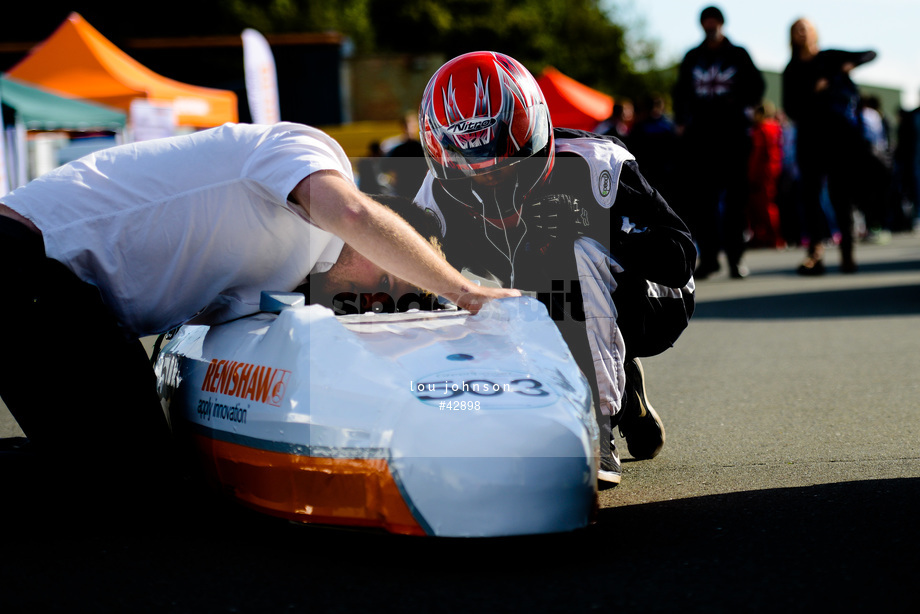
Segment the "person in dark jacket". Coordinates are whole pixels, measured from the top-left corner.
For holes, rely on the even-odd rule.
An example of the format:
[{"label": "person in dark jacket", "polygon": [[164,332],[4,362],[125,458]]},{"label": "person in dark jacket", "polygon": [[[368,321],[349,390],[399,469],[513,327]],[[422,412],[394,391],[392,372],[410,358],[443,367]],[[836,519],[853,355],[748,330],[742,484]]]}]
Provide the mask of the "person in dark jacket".
[{"label": "person in dark jacket", "polygon": [[636,120],[631,129],[629,141],[626,145],[643,169],[643,174],[651,185],[670,203],[675,200],[674,196],[680,185],[675,176],[679,165],[677,133],[676,126],[673,121],[665,112],[665,99],[660,95],[655,94],[642,98]]},{"label": "person in dark jacket", "polygon": [[869,143],[863,138],[858,109],[859,93],[849,74],[852,69],[875,58],[875,51],[819,50],[817,31],[811,22],[803,18],[793,23],[790,30],[792,56],[783,74],[783,105],[787,114],[795,123],[797,130],[797,161],[799,168],[808,245],[806,258],[797,270],[801,275],[820,275],[825,272],[823,242],[829,237],[829,228],[821,206],[821,195],[826,184],[841,239],[841,271],[847,273],[856,272],[852,214],[858,187],[856,181],[860,172],[860,161],[870,156]]},{"label": "person in dark jacket", "polygon": [[732,43],[723,33],[724,16],[717,7],[708,7],[701,12],[700,22],[705,34],[705,41],[687,53],[681,64],[673,95],[675,120],[681,140],[685,173],[681,200],[677,208],[688,220],[699,250],[700,261],[695,274],[699,280],[720,270],[719,254],[724,247],[731,277],[742,278],[748,273],[742,262],[746,224],[745,210],[748,195],[747,162],[751,147],[750,132],[750,111],[761,102],[765,87],[764,79],[745,49]]},{"label": "person in dark jacket", "polygon": [[696,252],[688,228],[640,173],[634,157],[616,137],[552,127],[545,100],[532,75],[519,62],[498,52],[475,52],[456,57],[437,70],[426,88],[420,111],[420,124],[429,172],[415,201],[439,220],[445,255],[455,266],[536,295],[546,306],[592,389],[601,440],[599,481],[615,485],[620,482],[620,465],[611,431],[617,425],[631,454],[638,459],[654,458],[664,443],[664,426],[645,396],[644,374],[638,357],[655,355],[670,347],[687,325],[694,306],[692,271]]}]

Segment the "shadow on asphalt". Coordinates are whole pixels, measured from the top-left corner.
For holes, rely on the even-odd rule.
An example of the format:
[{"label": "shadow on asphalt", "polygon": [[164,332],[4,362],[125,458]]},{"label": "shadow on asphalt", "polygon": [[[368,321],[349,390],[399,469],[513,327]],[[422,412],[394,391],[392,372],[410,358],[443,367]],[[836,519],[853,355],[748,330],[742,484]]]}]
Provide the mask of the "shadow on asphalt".
[{"label": "shadow on asphalt", "polygon": [[28,509],[35,504],[5,500],[0,581],[4,611],[257,612],[305,611],[322,612],[580,612],[594,610],[616,612],[915,611],[920,560],[920,479],[892,479],[737,493],[603,509],[592,527],[572,534],[494,539],[431,539],[293,525],[262,516],[193,492],[182,496],[182,506],[73,514],[89,501],[61,500],[56,511]]},{"label": "shadow on asphalt", "polygon": [[699,301],[692,319],[768,319],[840,318],[911,315],[920,313],[920,283],[913,286],[897,285],[882,287],[830,290],[706,301]]},{"label": "shadow on asphalt", "polygon": [[[859,270],[857,274],[859,277],[882,273],[900,273],[920,270],[920,260],[900,260],[898,261],[887,261],[870,263],[858,262]],[[795,267],[790,268],[774,269],[764,269],[752,272],[752,277],[764,276],[768,275],[773,276],[779,275],[796,278],[800,277],[797,273]],[[833,264],[827,264],[827,276],[841,275],[839,265]],[[858,260],[859,253],[858,248],[856,254]],[[804,250],[802,253],[804,258]]]}]

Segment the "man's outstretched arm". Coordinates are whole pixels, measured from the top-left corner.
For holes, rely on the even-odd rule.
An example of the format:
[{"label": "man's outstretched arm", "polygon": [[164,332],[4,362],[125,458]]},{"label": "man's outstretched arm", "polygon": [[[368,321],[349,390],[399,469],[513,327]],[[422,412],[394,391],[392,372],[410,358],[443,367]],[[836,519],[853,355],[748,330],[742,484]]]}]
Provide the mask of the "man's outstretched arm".
[{"label": "man's outstretched arm", "polygon": [[305,178],[296,186],[291,195],[292,200],[304,208],[315,225],[339,237],[359,253],[385,270],[409,283],[449,299],[461,307],[475,313],[489,299],[521,295],[517,290],[481,287],[464,277],[450,265],[403,219],[362,193],[348,180],[337,171],[318,171]]}]

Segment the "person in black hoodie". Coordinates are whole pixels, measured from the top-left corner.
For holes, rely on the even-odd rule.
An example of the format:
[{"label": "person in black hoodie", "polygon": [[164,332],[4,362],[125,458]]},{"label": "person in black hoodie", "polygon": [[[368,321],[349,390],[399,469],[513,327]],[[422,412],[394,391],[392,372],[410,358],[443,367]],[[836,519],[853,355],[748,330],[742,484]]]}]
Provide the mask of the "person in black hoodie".
[{"label": "person in black hoodie", "polygon": [[820,275],[825,272],[823,242],[829,237],[829,228],[821,206],[821,196],[825,181],[840,235],[841,271],[847,273],[856,272],[852,215],[861,163],[871,154],[869,144],[863,137],[858,107],[860,98],[858,89],[849,76],[852,69],[876,58],[875,51],[819,50],[817,31],[811,22],[803,18],[794,22],[790,30],[792,56],[783,74],[783,105],[788,116],[795,122],[797,129],[797,160],[799,168],[809,241],[806,258],[797,270],[801,275]]},{"label": "person in black hoodie", "polygon": [[[761,103],[765,87],[764,79],[745,49],[732,43],[723,33],[724,16],[718,8],[710,6],[702,11],[700,21],[706,40],[686,54],[679,68],[678,79],[673,92],[675,121],[681,141],[684,176],[681,200],[676,203],[679,212],[688,220],[699,250],[700,261],[694,276],[701,280],[721,269],[718,257],[724,246],[731,278],[744,278],[748,270],[741,264],[747,222],[745,213],[748,196],[747,165],[751,147],[751,110]],[[720,216],[720,202],[724,210]]]},{"label": "person in black hoodie", "polygon": [[640,357],[657,355],[671,346],[688,324],[694,308],[693,268],[696,251],[687,227],[642,175],[634,157],[616,137],[553,127],[545,100],[533,76],[519,62],[503,54],[483,51],[461,55],[446,63],[431,78],[422,99],[419,124],[429,171],[414,201],[438,219],[447,261],[507,286],[533,292],[546,306],[591,387],[601,438],[599,481],[614,485],[620,482],[620,464],[611,433],[618,426],[634,459],[648,459],[658,454],[666,438],[662,422],[647,400]]}]

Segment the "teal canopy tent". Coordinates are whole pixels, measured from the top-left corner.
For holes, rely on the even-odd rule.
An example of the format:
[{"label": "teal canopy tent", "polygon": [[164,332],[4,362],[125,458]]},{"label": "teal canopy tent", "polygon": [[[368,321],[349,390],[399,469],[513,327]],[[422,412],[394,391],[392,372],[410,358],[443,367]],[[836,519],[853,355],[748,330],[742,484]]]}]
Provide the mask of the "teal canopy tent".
[{"label": "teal canopy tent", "polygon": [[[13,188],[25,184],[31,179],[61,163],[60,159],[39,156],[32,160],[27,143],[26,131],[91,134],[100,132],[113,133],[123,133],[126,122],[126,113],[99,104],[66,98],[46,90],[32,86],[5,76],[0,76],[0,101],[3,107],[4,122],[0,122],[0,196]],[[109,145],[107,141],[104,145],[94,144],[95,149]]]},{"label": "teal canopy tent", "polygon": [[126,121],[126,114],[122,112],[102,105],[65,98],[45,90],[5,77],[0,77],[0,101],[15,112],[17,119],[28,130],[54,130],[81,131],[100,130],[116,132],[124,129]]}]

